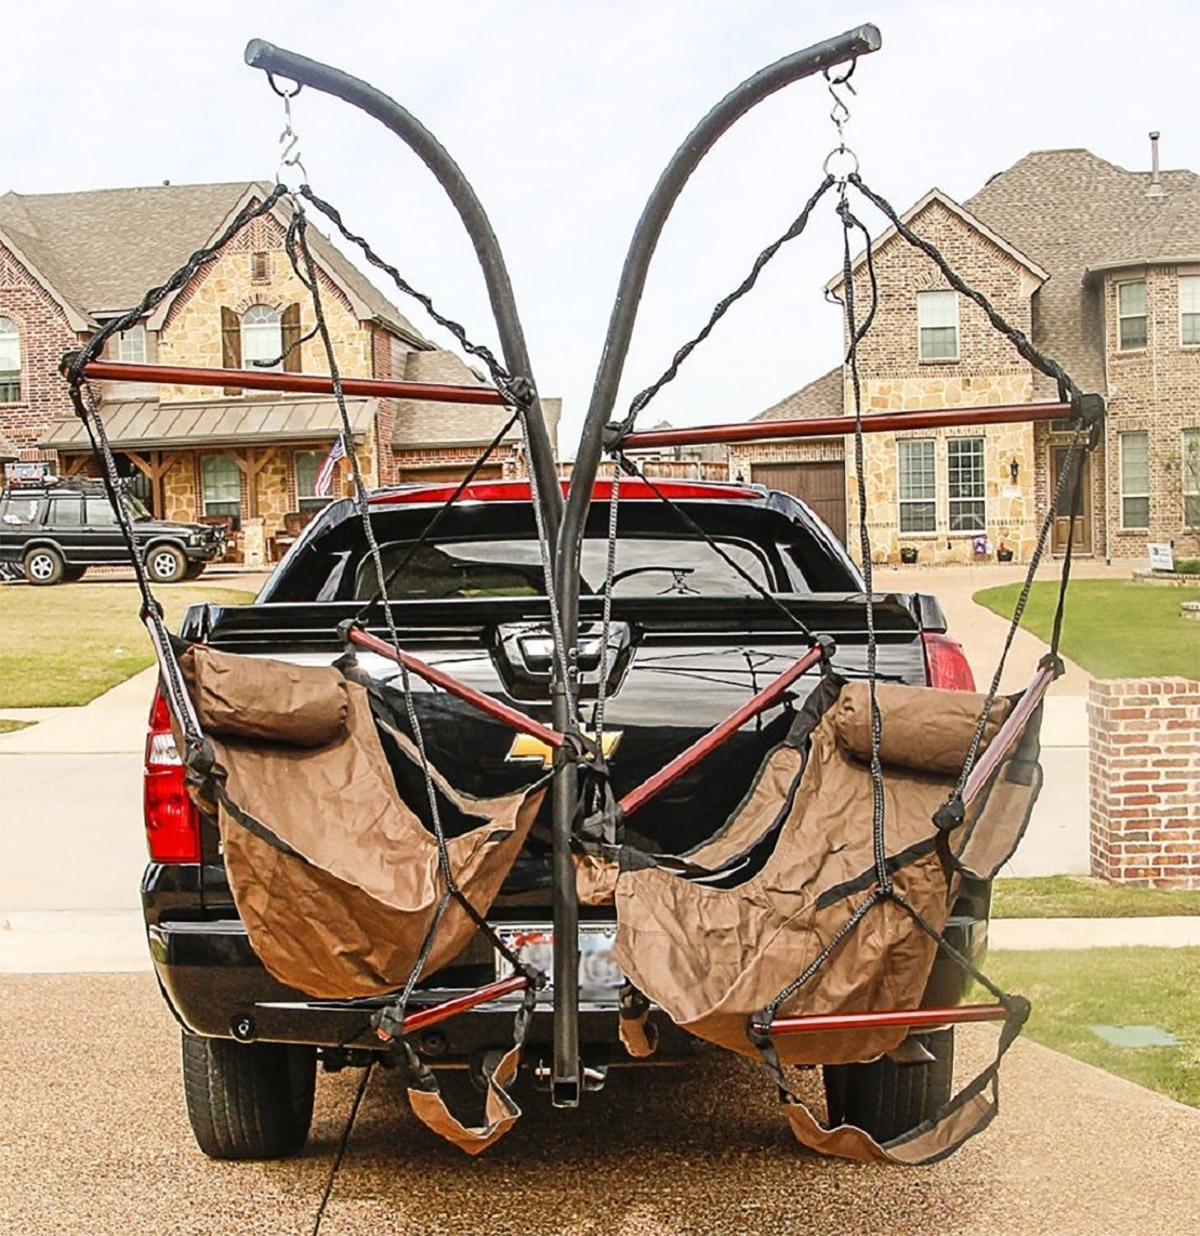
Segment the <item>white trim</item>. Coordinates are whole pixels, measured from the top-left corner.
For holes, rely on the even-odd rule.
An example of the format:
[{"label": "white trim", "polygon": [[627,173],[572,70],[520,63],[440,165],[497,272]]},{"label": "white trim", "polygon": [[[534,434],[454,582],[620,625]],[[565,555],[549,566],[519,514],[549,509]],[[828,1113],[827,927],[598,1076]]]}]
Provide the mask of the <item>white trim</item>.
[{"label": "white trim", "polygon": [[[948,435],[945,439],[946,471],[946,526],[948,536],[986,536],[989,522],[989,510],[987,477],[988,473],[988,446],[989,442],[986,433]],[[977,442],[980,447],[981,477],[982,491],[981,496],[966,498],[952,498],[950,490],[950,443]],[[952,501],[967,502],[982,502],[983,509],[982,520],[982,527],[975,529],[955,529],[952,523]]]},{"label": "white trim", "polygon": [[[939,477],[937,437],[933,436],[897,438],[896,459],[896,480],[897,528],[899,536],[938,536],[940,531],[939,508]],[[933,497],[907,498],[903,497],[904,472],[901,460],[902,448],[913,444],[928,442],[933,447],[932,457]],[[905,505],[931,504],[934,511],[934,524],[932,528],[917,530],[906,530],[903,525]]]},{"label": "white trim", "polygon": [[[899,217],[906,226],[931,203],[936,201],[982,236],[1004,252],[1043,283],[1050,278],[1050,273],[988,227],[980,220],[938,188],[933,187],[920,200]],[[897,234],[897,228],[893,225],[872,242],[872,249],[877,251]],[[840,272],[825,284],[825,291],[832,292],[842,285],[844,273]],[[866,251],[862,250],[852,261],[852,270],[856,270],[865,259]]]},{"label": "white trim", "polygon": [[[1141,533],[1148,533],[1150,526],[1150,505],[1151,489],[1149,476],[1150,462],[1150,435],[1147,429],[1118,430],[1118,487],[1119,509],[1118,527],[1122,532]],[[1146,468],[1147,472],[1146,491],[1142,493],[1126,492],[1125,485],[1124,454],[1125,439],[1135,434],[1142,436],[1146,441]],[[1130,526],[1125,523],[1125,498],[1146,499],[1147,505],[1147,515],[1146,524],[1142,526]]]}]

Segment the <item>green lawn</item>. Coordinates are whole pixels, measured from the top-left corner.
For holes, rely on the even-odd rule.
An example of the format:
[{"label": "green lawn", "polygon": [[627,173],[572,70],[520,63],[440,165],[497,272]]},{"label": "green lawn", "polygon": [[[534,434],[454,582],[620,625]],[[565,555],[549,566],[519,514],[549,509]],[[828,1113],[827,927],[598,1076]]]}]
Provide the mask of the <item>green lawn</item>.
[{"label": "green lawn", "polygon": [[35,723],[25,721],[4,719],[0,718],[0,735],[15,732]]},{"label": "green lawn", "polygon": [[[1129,948],[1025,952],[996,951],[988,956],[987,972],[1002,987],[1028,996],[1034,1009],[1025,1031],[1033,1040],[1197,1108],[1200,1103],[1200,948]],[[1180,1039],[1179,1047],[1120,1048],[1105,1042],[1089,1028],[1097,1024],[1111,1026],[1156,1026]]]},{"label": "green lawn", "polygon": [[1049,918],[1072,917],[1096,918],[1154,917],[1169,915],[1200,915],[1200,891],[1137,888],[1110,884],[1097,878],[1072,876],[997,879],[993,885],[992,918]]},{"label": "green lawn", "polygon": [[[138,617],[139,595],[135,584],[114,581],[101,583],[73,583],[48,588],[14,585],[0,586],[0,708],[83,705],[152,663],[153,655],[148,637]],[[200,583],[168,585],[157,590],[171,628],[176,629],[187,606],[205,601],[241,605],[253,599],[254,593]]]},{"label": "green lawn", "polygon": [[[1180,602],[1200,599],[1200,588],[1164,587],[1114,580],[1075,580],[1069,586],[1061,647],[1063,654],[1100,678],[1174,676],[1200,678],[1200,623],[1180,617]],[[1050,640],[1058,586],[1056,582],[1035,582],[1021,625],[1042,639]],[[973,601],[1010,620],[1021,587],[1014,583],[974,593]]]}]

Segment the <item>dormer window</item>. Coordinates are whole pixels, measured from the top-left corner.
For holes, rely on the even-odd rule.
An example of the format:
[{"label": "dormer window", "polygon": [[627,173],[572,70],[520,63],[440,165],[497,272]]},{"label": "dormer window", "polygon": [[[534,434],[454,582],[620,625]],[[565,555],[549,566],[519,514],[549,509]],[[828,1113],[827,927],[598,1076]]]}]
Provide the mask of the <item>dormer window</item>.
[{"label": "dormer window", "polygon": [[917,306],[919,341],[919,356],[921,361],[958,360],[958,299],[955,291],[931,291],[917,294]]},{"label": "dormer window", "polygon": [[21,401],[21,347],[20,334],[15,322],[8,318],[0,316],[0,403],[13,403]]},{"label": "dormer window", "polygon": [[1145,280],[1122,282],[1117,286],[1118,324],[1118,348],[1121,352],[1146,349],[1148,339],[1147,293]]},{"label": "dormer window", "polygon": [[1187,275],[1179,278],[1180,321],[1181,343],[1184,346],[1200,346],[1200,275]]}]

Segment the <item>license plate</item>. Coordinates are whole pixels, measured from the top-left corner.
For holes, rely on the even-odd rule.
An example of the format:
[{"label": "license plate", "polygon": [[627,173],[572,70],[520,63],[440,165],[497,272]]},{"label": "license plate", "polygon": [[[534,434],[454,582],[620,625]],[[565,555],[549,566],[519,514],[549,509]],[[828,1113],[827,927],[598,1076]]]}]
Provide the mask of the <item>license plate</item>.
[{"label": "license plate", "polygon": [[[579,926],[579,986],[581,999],[611,999],[625,981],[625,977],[611,957],[616,934],[616,924],[586,923]],[[497,935],[523,962],[543,972],[552,986],[553,952],[553,929],[546,926],[515,927],[506,925],[496,928]],[[513,968],[505,957],[497,950],[495,962],[497,979],[505,978],[513,973]]]}]

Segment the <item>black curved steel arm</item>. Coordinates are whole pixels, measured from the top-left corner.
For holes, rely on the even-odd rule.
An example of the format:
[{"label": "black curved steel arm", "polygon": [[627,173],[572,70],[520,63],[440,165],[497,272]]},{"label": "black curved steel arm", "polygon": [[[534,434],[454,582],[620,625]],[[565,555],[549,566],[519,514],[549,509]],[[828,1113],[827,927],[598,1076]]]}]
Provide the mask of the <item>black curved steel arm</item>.
[{"label": "black curved steel arm", "polygon": [[661,231],[682,188],[710,148],[740,117],[764,99],[793,82],[879,49],[883,41],[877,26],[866,24],[780,59],[742,82],[714,107],[687,136],[663,172],[648,199],[631,240],[613,308],[576,459],[559,541],[558,568],[563,621],[568,640],[573,634],[577,617],[577,594],[571,586],[577,580],[581,533],[603,446],[604,431],[614,405],[649,265]]},{"label": "black curved steel arm", "polygon": [[[340,70],[259,39],[250,40],[243,55],[247,64],[335,96],[363,110],[399,136],[434,174],[458,212],[469,235],[481,265],[507,369],[514,377],[521,376],[534,383],[532,368],[510,280],[499,242],[475,191],[460,168],[434,135],[404,107],[375,87]],[[545,510],[552,548],[559,527],[562,499],[550,437],[538,403],[529,419],[531,466],[535,471]]]}]

